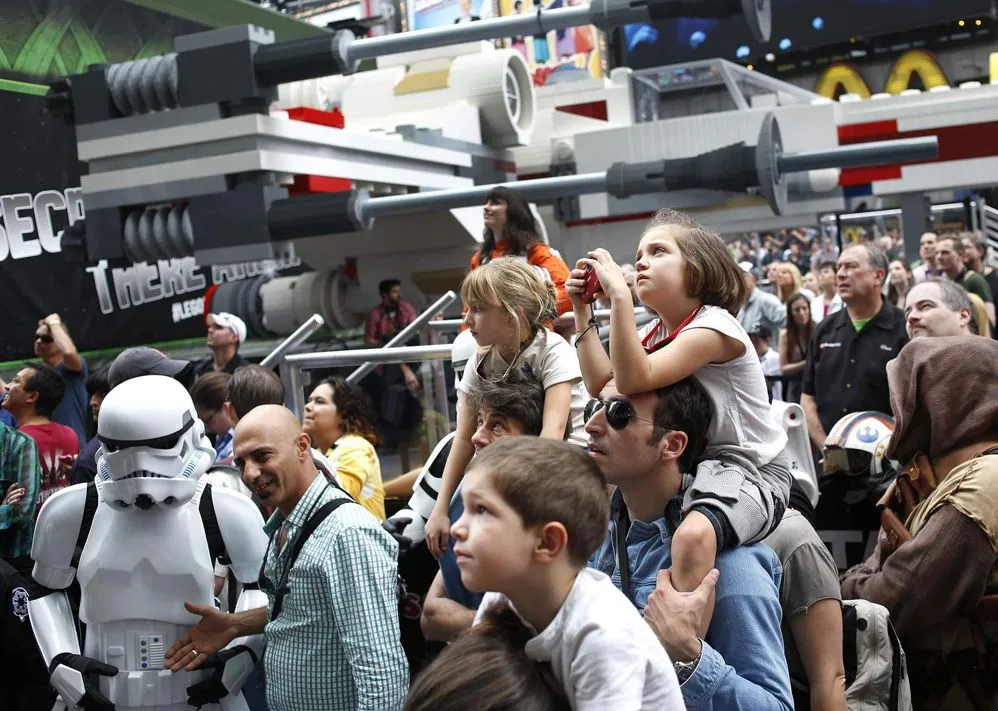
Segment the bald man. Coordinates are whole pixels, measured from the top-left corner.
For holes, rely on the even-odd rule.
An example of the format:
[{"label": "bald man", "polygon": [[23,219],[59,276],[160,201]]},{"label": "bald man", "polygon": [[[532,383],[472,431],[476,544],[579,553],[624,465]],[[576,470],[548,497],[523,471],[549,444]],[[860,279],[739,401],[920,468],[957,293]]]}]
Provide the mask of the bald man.
[{"label": "bald man", "polygon": [[[172,671],[197,668],[199,661],[241,635],[265,631],[267,647],[264,659],[269,711],[401,710],[408,687],[408,665],[400,642],[397,589],[397,544],[373,516],[317,470],[312,458],[309,436],[303,432],[295,415],[281,405],[264,405],[251,410],[235,427],[233,463],[240,469],[243,482],[264,502],[277,508],[264,528],[271,538],[259,584],[268,596],[268,607],[233,613],[187,603],[190,612],[201,615],[201,621],[169,650],[166,662]],[[308,521],[314,529],[301,543],[301,532]]]}]

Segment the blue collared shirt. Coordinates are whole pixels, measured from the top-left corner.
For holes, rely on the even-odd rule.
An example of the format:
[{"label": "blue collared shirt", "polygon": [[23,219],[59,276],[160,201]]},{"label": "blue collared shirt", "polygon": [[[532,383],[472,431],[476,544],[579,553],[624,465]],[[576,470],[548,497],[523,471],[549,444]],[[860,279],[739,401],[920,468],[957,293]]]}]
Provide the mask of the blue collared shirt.
[{"label": "blue collared shirt", "polygon": [[[736,547],[719,554],[716,565],[721,574],[716,587],[715,606],[697,669],[680,687],[688,710],[723,711],[793,711],[793,702],[781,631],[782,612],[779,597],[782,569],[774,552],[763,544]],[[642,613],[655,586],[659,570],[671,567],[671,540],[677,521],[671,504],[669,520],[665,515],[651,522],[633,521],[626,536],[631,601]],[[590,566],[607,574],[619,589],[621,585],[615,548],[616,534],[616,517],[612,515],[608,535],[590,561]],[[612,497],[611,508],[616,513],[624,504],[618,490]]]}]

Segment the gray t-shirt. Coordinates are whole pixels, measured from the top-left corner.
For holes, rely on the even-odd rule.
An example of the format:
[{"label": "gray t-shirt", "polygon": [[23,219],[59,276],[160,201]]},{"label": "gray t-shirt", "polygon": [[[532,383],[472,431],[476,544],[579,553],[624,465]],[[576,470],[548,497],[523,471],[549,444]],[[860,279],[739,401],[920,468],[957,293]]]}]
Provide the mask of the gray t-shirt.
[{"label": "gray t-shirt", "polygon": [[791,620],[805,614],[811,605],[825,599],[841,600],[837,569],[829,551],[805,517],[796,510],[788,509],[776,530],[763,541],[776,553],[783,567],[780,595],[780,600],[783,610],[782,631],[790,676],[796,682],[807,684],[807,675],[791,630]]}]

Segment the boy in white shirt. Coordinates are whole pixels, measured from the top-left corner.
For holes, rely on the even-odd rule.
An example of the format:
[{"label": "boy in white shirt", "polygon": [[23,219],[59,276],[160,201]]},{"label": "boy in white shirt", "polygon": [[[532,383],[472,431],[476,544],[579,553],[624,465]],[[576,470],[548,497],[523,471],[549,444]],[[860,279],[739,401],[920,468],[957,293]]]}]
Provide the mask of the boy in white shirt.
[{"label": "boy in white shirt", "polygon": [[761,331],[749,334],[752,344],[759,359],[764,374],[767,378],[767,384],[772,400],[782,400],[782,381],[773,379],[782,375],[779,354],[770,347],[771,339],[769,333]]},{"label": "boy in white shirt", "polygon": [[664,649],[631,602],[619,592],[607,576],[586,566],[608,531],[609,503],[605,481],[597,465],[579,448],[563,442],[524,436],[496,442],[475,458],[464,478],[462,493],[464,512],[451,531],[463,583],[473,591],[490,591],[482,601],[476,623],[491,605],[507,601],[534,636],[524,646],[529,659],[550,663],[574,710],[602,711],[681,711],[685,708],[674,669]]}]

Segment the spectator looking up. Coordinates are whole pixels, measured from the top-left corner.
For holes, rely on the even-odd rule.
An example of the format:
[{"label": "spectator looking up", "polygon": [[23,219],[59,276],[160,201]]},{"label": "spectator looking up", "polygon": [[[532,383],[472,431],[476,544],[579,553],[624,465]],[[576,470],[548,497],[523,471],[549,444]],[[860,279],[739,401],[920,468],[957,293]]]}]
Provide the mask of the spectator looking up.
[{"label": "spectator looking up", "polygon": [[812,318],[811,307],[806,297],[799,294],[790,298],[787,303],[787,327],[781,331],[778,346],[780,370],[785,388],[783,399],[788,402],[800,403],[802,375],[805,366],[811,338],[816,326]]},{"label": "spectator looking up", "polygon": [[[533,375],[515,369],[503,377],[489,379],[476,384],[468,394],[466,404],[477,412],[478,425],[472,439],[477,454],[496,441],[510,437],[540,435],[543,423],[544,387]],[[421,624],[427,640],[450,641],[472,625],[475,611],[481,602],[482,594],[473,592],[463,584],[453,548],[452,540],[438,560],[440,569],[427,594]],[[464,511],[459,490],[452,498],[447,514],[453,525]]]},{"label": "spectator looking up", "polygon": [[580,364],[588,391],[594,396],[612,379],[623,394],[650,392],[692,375],[711,397],[714,415],[707,434],[710,444],[696,471],[696,481],[682,507],[683,520],[675,535],[672,557],[674,582],[680,591],[692,592],[713,567],[717,554],[728,547],[759,541],[774,530],[788,503],[791,483],[786,434],[773,418],[765,378],[749,337],[735,317],[747,297],[747,282],[725,249],[722,239],[682,213],[663,209],[650,220],[639,242],[636,265],[638,296],[659,318],[639,334],[622,276],[607,251],[598,249],[579,262],[567,286],[575,308],[576,324],[585,323],[585,308],[580,298],[588,266],[593,268],[612,302],[610,355],[596,337],[577,339]]},{"label": "spectator looking up", "polygon": [[41,472],[38,493],[38,511],[51,494],[70,485],[70,473],[74,459],[79,452],[79,440],[75,431],[64,425],[51,421],[54,411],[65,395],[66,385],[64,380],[56,369],[42,363],[25,366],[7,385],[7,393],[2,406],[13,414],[19,425],[19,431],[33,439],[37,447]]},{"label": "spectator looking up", "polygon": [[937,262],[944,275],[963,287],[968,293],[977,295],[983,302],[991,325],[995,324],[995,311],[994,298],[989,286],[983,276],[967,268],[964,264],[962,257],[963,246],[956,238],[947,237],[939,241],[937,249]]},{"label": "spectator looking up", "polygon": [[[628,599],[621,594],[605,574],[587,568],[587,561],[603,541],[609,516],[605,481],[597,465],[576,445],[531,437],[516,437],[494,443],[473,461],[462,485],[463,513],[451,530],[463,582],[472,590],[487,592],[479,608],[478,618],[495,606],[509,606],[534,635],[525,644],[527,655],[537,661],[548,661],[575,710],[625,708],[646,711],[684,711],[685,707],[669,657]],[[538,472],[557,472],[557,476],[536,476]]]},{"label": "spectator looking up", "polygon": [[65,393],[52,414],[52,421],[68,426],[77,433],[79,447],[86,441],[89,418],[87,402],[86,385],[88,374],[87,363],[79,354],[61,317],[57,314],[52,314],[39,321],[35,332],[34,352],[45,364],[55,369],[65,383]]},{"label": "spectator looking up", "polygon": [[998,297],[998,271],[985,263],[988,247],[986,240],[982,232],[971,232],[963,236],[962,240],[964,262],[967,268],[984,276],[994,296]]},{"label": "spectator looking up", "polygon": [[342,377],[323,380],[311,393],[305,407],[303,421],[304,431],[311,437],[313,446],[327,457],[340,486],[380,521],[385,521],[384,489],[379,459],[375,447],[377,440],[366,395],[358,386],[348,383]]},{"label": "spectator looking up", "polygon": [[882,289],[888,268],[887,255],[870,243],[860,242],[844,249],[839,258],[837,270],[838,290],[845,307],[822,321],[814,332],[808,351],[802,384],[801,404],[805,412],[811,441],[819,451],[824,447],[827,433],[842,416],[855,412],[868,411],[887,412],[890,405],[885,370],[886,363],[894,358],[908,340],[902,312],[884,299]]},{"label": "spectator looking up", "polygon": [[814,322],[819,323],[831,314],[842,308],[842,300],[838,293],[836,276],[837,266],[835,262],[828,261],[820,263],[818,269],[820,292],[811,302],[811,315]]},{"label": "spectator looking up", "polygon": [[765,330],[776,336],[786,323],[786,312],[778,297],[768,292],[761,290],[757,285],[756,273],[746,261],[738,265],[742,270],[748,291],[748,295],[744,305],[738,313],[737,317],[745,332],[759,332]]},{"label": "spectator looking up", "polygon": [[565,293],[565,280],[568,276],[569,269],[558,252],[542,241],[535,217],[528,203],[518,191],[500,185],[489,192],[483,211],[485,226],[481,248],[472,257],[470,267],[472,271],[500,256],[508,256],[523,259],[537,270],[542,280],[550,281],[555,287],[557,314],[567,313],[572,307]]},{"label": "spectator looking up", "polygon": [[240,367],[250,363],[237,352],[239,348],[247,339],[247,330],[244,320],[230,313],[209,313],[206,319],[207,331],[207,345],[212,352],[211,356],[195,365],[194,374],[195,379],[208,372],[215,371],[222,371],[232,374]]},{"label": "spectator looking up", "polygon": [[937,249],[938,237],[936,233],[932,232],[926,232],[921,235],[919,253],[921,262],[912,269],[915,284],[929,278],[942,276],[942,271],[937,264]]},{"label": "spectator looking up", "polygon": [[913,274],[907,263],[900,259],[895,259],[890,262],[889,267],[889,276],[888,301],[893,305],[901,309],[905,309],[906,298],[907,294],[915,283]]},{"label": "spectator looking up", "polygon": [[926,280],[914,286],[908,293],[905,308],[906,327],[908,336],[912,339],[922,336],[938,337],[947,336],[972,335],[973,308],[966,292],[961,286],[947,279],[935,277]]},{"label": "spectator looking up", "polygon": [[763,545],[736,546],[719,553],[716,563],[717,577],[713,613],[705,635],[699,631],[708,603],[709,579],[695,595],[679,593],[673,585],[672,554],[682,498],[693,480],[689,475],[704,450],[712,413],[711,400],[694,378],[686,378],[674,384],[634,396],[623,396],[610,381],[599,394],[585,429],[590,434],[589,453],[615,491],[612,495],[610,526],[602,545],[590,560],[590,566],[607,574],[644,616],[673,661],[687,707],[713,711],[790,711],[792,707],[790,683],[781,637],[780,564],[774,551]]}]

